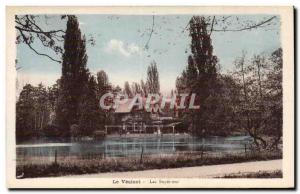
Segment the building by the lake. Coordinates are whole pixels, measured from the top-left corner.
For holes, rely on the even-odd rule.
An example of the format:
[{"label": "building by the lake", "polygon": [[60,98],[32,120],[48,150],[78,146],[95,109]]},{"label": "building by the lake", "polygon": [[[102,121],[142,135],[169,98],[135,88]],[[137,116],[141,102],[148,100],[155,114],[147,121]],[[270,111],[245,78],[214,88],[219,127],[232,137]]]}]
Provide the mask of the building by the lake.
[{"label": "building by the lake", "polygon": [[115,133],[123,134],[136,133],[158,133],[156,134],[165,133],[175,133],[175,126],[180,123],[178,116],[178,112],[176,108],[177,107],[170,109],[171,102],[167,100],[165,102],[165,107],[161,108],[162,99],[154,103],[149,104],[146,107],[146,98],[143,97],[139,98],[130,98],[124,103],[118,105],[115,109],[111,111],[111,124],[105,126],[106,134]]}]

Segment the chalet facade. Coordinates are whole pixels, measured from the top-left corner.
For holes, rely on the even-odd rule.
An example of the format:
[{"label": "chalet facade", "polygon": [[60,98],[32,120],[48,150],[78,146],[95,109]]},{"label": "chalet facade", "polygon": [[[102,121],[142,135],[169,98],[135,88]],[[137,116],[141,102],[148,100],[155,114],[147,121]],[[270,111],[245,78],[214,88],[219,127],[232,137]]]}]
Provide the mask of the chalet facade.
[{"label": "chalet facade", "polygon": [[[174,132],[175,126],[178,122],[176,109],[169,109],[170,105],[170,102],[166,102],[163,109],[160,108],[161,100],[156,103],[152,103],[146,106],[146,98],[132,98],[134,99],[129,99],[124,103],[118,105],[112,112],[112,121],[110,125],[105,125],[105,130],[107,134],[114,133],[124,134],[133,133],[157,133],[157,134],[169,132]],[[134,102],[132,101],[137,100]]]}]

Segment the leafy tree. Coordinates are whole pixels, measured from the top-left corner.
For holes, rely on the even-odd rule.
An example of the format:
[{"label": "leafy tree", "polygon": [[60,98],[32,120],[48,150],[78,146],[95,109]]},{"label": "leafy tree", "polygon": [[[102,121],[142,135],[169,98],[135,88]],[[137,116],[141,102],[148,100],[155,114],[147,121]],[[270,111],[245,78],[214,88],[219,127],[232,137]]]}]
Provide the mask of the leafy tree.
[{"label": "leafy tree", "polygon": [[35,111],[35,127],[34,129],[38,130],[42,130],[46,125],[48,121],[49,117],[50,110],[49,106],[48,95],[46,88],[41,84],[39,84],[37,88],[35,90],[35,105],[34,103]]},{"label": "leafy tree", "polygon": [[128,81],[126,81],[124,85],[124,92],[127,96],[131,98],[132,96],[133,98],[133,94]]},{"label": "leafy tree", "polygon": [[28,84],[26,84],[23,88],[21,92],[18,100],[16,106],[16,138],[17,142],[21,141],[24,139],[31,137],[33,134],[35,125],[34,120],[34,105],[33,107],[34,101],[34,97],[35,89],[32,85]]},{"label": "leafy tree", "polygon": [[271,64],[271,71],[267,74],[267,78],[269,81],[266,87],[268,91],[267,96],[269,101],[267,109],[270,110],[268,115],[267,116],[269,129],[267,133],[273,137],[271,145],[271,148],[277,148],[278,145],[281,137],[282,137],[283,125],[283,101],[282,78],[282,67],[283,63],[282,54],[282,49],[280,48],[275,51],[272,54],[270,58]]},{"label": "leafy tree", "polygon": [[255,64],[259,63],[258,58],[259,57],[255,57],[252,64],[248,63],[246,59],[245,53],[243,52],[242,56],[235,61],[237,71],[234,73],[236,77],[237,82],[240,86],[240,99],[237,103],[236,116],[237,116],[236,120],[242,130],[243,128],[249,135],[253,137],[254,141],[258,147],[261,142],[266,147],[266,141],[261,137],[260,128],[262,123],[261,115],[262,105],[261,101],[262,91],[257,87],[261,81],[255,77],[260,73],[256,73]]},{"label": "leafy tree", "polygon": [[147,97],[147,96],[149,92],[148,86],[142,79],[140,84],[141,86],[142,95],[146,97]]},{"label": "leafy tree", "polygon": [[246,60],[244,55],[236,61],[237,71],[233,73],[236,77],[237,82],[240,86],[240,99],[237,104],[236,115],[236,119],[239,125],[242,129],[246,130],[249,135],[253,137],[255,143],[258,148],[276,148],[282,135],[282,60],[281,49],[278,49],[269,57],[262,54],[260,55],[254,55],[250,61]]},{"label": "leafy tree", "polygon": [[16,105],[16,136],[18,142],[24,140],[30,139],[37,136],[41,135],[42,130],[46,127],[50,119],[51,106],[49,99],[49,94],[45,87],[41,83],[36,87],[28,84],[23,87]]},{"label": "leafy tree", "polygon": [[154,61],[153,60],[149,66],[148,65],[147,74],[147,84],[149,91],[149,93],[153,93],[158,94],[160,93],[160,87],[159,78],[159,74],[157,68],[156,62]]},{"label": "leafy tree", "polygon": [[111,90],[111,86],[110,85],[108,76],[105,71],[101,70],[102,71],[97,72],[97,84],[98,98],[100,99],[102,95],[103,95]]},{"label": "leafy tree", "polygon": [[235,106],[234,102],[238,101],[239,88],[235,81],[231,76],[218,74],[213,88],[211,89],[209,97],[205,101],[205,102],[201,107],[202,111],[206,113],[201,115],[201,123],[205,126],[201,126],[206,129],[207,129],[206,134],[211,135],[219,135],[226,136],[238,130],[238,126],[235,120],[234,115]]},{"label": "leafy tree", "polygon": [[112,92],[112,87],[110,83],[109,84],[109,80],[108,76],[105,71],[102,70],[97,73],[97,82],[98,100],[98,106],[97,106],[100,112],[99,111],[100,116],[99,119],[101,120],[102,124],[103,125],[109,123],[110,113],[109,111],[105,110],[104,110],[100,107],[99,106],[99,101],[103,95],[109,92]]},{"label": "leafy tree", "polygon": [[141,95],[142,94],[142,90],[140,85],[138,84],[140,83],[134,82],[133,81],[131,88],[131,92],[132,90],[133,95],[140,94]]},{"label": "leafy tree", "polygon": [[60,80],[58,79],[55,84],[49,87],[48,88],[48,98],[51,111],[55,111],[55,109],[57,105],[57,101],[59,93],[59,84]]},{"label": "leafy tree", "polygon": [[97,92],[96,87],[97,89],[97,84],[95,79],[94,76],[89,76],[88,84],[84,86],[82,98],[79,105],[80,109],[79,123],[80,135],[83,136],[91,136],[93,133],[95,131],[103,128],[104,118],[105,120],[104,115],[100,110],[99,105],[98,107],[99,100],[98,102]]}]

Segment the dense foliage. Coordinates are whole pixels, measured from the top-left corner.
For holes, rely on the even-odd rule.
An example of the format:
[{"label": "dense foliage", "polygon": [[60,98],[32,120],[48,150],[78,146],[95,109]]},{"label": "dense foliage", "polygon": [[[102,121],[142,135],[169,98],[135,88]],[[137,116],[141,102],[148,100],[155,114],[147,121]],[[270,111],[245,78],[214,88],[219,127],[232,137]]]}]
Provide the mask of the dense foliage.
[{"label": "dense foliage", "polygon": [[205,17],[193,17],[190,22],[191,50],[191,54],[188,58],[186,69],[182,73],[176,80],[177,93],[196,93],[201,107],[197,110],[181,111],[181,117],[185,123],[189,124],[189,130],[194,133],[201,136],[212,135],[228,135],[234,133],[243,133],[252,136],[256,145],[265,148],[276,148],[282,135],[282,49],[280,48],[270,54],[263,54],[255,55],[248,60],[245,53],[236,59],[235,64],[236,68],[232,73],[224,74],[217,71],[217,57],[213,55],[213,49],[208,28],[210,20]]}]

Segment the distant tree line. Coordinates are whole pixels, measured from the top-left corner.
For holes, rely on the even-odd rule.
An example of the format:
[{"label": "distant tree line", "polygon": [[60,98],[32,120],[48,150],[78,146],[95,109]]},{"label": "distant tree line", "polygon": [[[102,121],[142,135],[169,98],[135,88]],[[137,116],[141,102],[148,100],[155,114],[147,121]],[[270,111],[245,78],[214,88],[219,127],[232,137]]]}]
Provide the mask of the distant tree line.
[{"label": "distant tree line", "polygon": [[53,87],[46,88],[40,83],[36,88],[29,84],[28,84],[23,87],[16,105],[16,136],[18,141],[25,139],[29,139],[32,137],[41,135],[41,131],[51,122],[51,114],[53,113],[55,101],[58,92],[57,88]]},{"label": "distant tree line", "polygon": [[160,94],[160,88],[159,73],[156,62],[153,60],[150,64],[147,69],[147,78],[145,83],[142,79],[140,82],[141,83],[133,82],[131,86],[130,85],[128,81],[126,81],[125,80],[123,93],[127,95],[131,99],[134,95],[139,94],[144,97],[147,97],[149,93],[150,94]]}]

